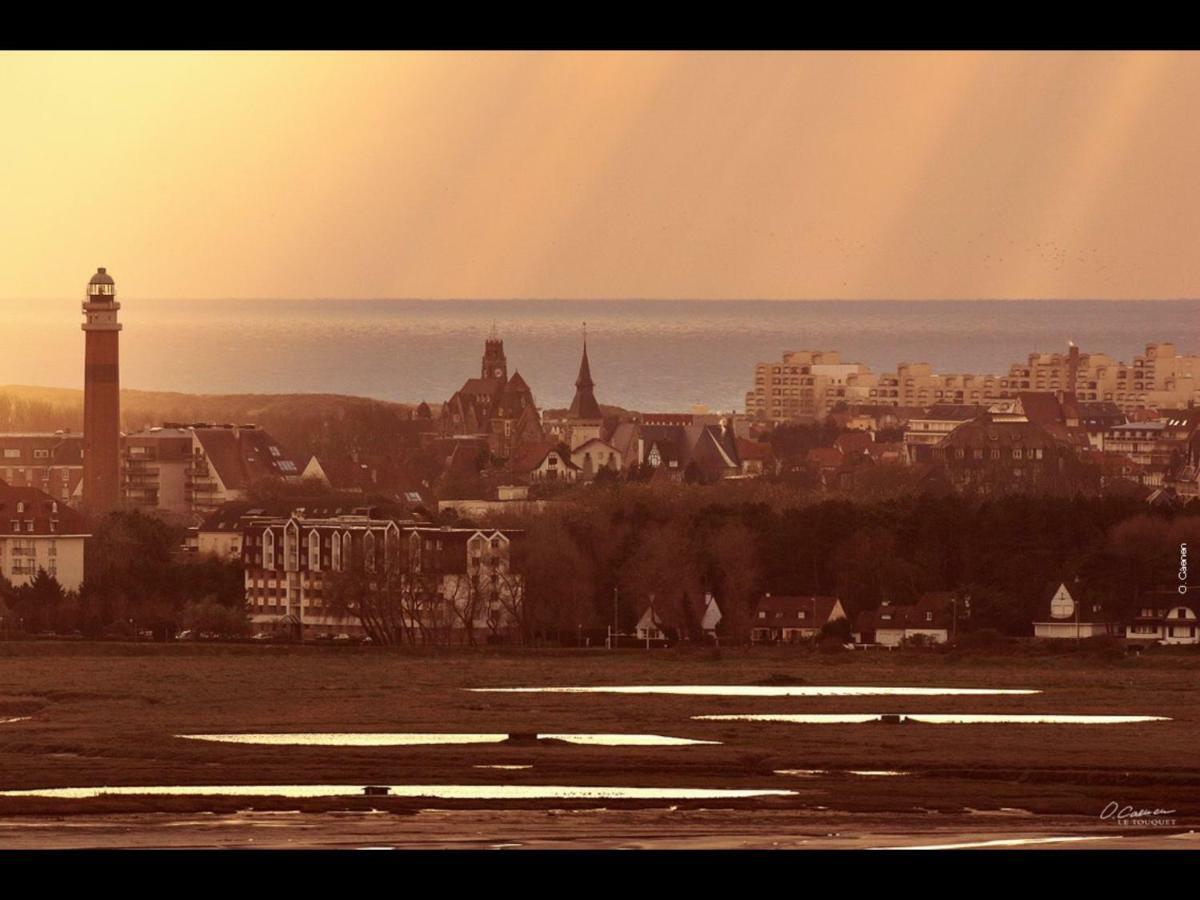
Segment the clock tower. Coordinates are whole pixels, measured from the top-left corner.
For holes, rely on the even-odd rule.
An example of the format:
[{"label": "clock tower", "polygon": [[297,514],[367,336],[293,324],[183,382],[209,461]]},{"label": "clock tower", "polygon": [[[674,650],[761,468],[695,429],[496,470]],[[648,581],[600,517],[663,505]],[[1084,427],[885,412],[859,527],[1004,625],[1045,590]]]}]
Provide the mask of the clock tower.
[{"label": "clock tower", "polygon": [[493,326],[491,336],[485,340],[485,350],[482,358],[481,377],[486,380],[490,379],[502,382],[507,382],[507,363],[503,347],[503,341],[499,339]]}]

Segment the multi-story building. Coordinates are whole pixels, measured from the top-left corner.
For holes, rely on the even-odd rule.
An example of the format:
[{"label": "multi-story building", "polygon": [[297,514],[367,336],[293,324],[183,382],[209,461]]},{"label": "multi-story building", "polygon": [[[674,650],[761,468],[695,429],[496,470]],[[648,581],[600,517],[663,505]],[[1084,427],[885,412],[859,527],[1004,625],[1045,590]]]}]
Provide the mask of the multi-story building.
[{"label": "multi-story building", "polygon": [[1139,483],[1149,486],[1161,486],[1169,473],[1184,461],[1185,449],[1183,444],[1166,436],[1166,423],[1162,421],[1141,421],[1112,426],[1102,434],[1101,450],[1108,456],[1126,458],[1140,467]]},{"label": "multi-story building", "polygon": [[[874,375],[864,366],[848,372],[835,351],[786,353],[782,363],[759,363],[755,368],[755,389],[746,395],[747,413],[762,421],[781,422],[794,419],[819,418],[839,400],[897,406],[928,406],[933,404],[988,405],[994,400],[1014,398],[1022,392],[1074,393],[1079,402],[1110,402],[1122,412],[1185,406],[1200,398],[1200,356],[1180,356],[1172,343],[1146,344],[1145,353],[1134,357],[1131,363],[1119,362],[1104,353],[1082,353],[1073,343],[1066,353],[1031,353],[1024,362],[1013,363],[1005,374],[935,373],[929,362],[900,363],[895,371]],[[834,375],[825,383],[817,375],[822,372]]]},{"label": "multi-story building", "polygon": [[[463,528],[439,528],[383,517],[369,507],[347,515],[317,516],[300,509],[285,517],[247,515],[242,518],[242,550],[247,602],[251,621],[260,628],[288,628],[296,637],[311,638],[323,633],[370,634],[363,621],[387,620],[393,630],[412,642],[479,642],[512,639],[518,630],[523,608],[524,584],[515,547],[520,532]],[[389,591],[378,611],[341,608],[334,599],[338,579],[351,573],[367,577],[373,589]]]},{"label": "multi-story building", "polygon": [[60,431],[52,433],[12,433],[0,434],[0,479],[15,487],[33,487],[45,492],[61,503],[78,504],[82,494],[83,466],[83,436]]},{"label": "multi-story building", "polygon": [[976,418],[984,412],[984,407],[972,405],[934,404],[925,415],[908,419],[903,438],[903,442],[907,460],[911,463],[926,461],[931,458],[931,452],[944,438],[961,425]]},{"label": "multi-story building", "polygon": [[858,363],[843,363],[838,351],[791,351],[783,354],[782,362],[761,362],[756,365],[754,389],[746,394],[746,414],[759,420],[774,422],[823,418],[839,403],[867,401],[875,385],[876,378],[865,365]]},{"label": "multi-story building", "polygon": [[192,504],[188,495],[189,476],[193,466],[194,431],[182,426],[168,424],[129,434],[124,437],[121,455],[122,467],[122,499],[125,508],[183,517],[189,516],[192,511]]},{"label": "multi-story building", "polygon": [[27,584],[42,570],[56,579],[65,590],[78,590],[84,579],[84,546],[88,535],[82,515],[45,492],[33,487],[12,486],[0,481],[0,573],[16,586]]},{"label": "multi-story building", "polygon": [[943,464],[950,482],[957,488],[968,488],[986,492],[999,492],[1011,489],[1057,491],[1073,491],[1087,486],[1087,474],[1070,444],[1055,437],[1042,426],[1030,421],[994,421],[988,413],[958,426],[932,449],[932,460]]},{"label": "multi-story building", "polygon": [[193,516],[202,516],[229,501],[245,499],[249,490],[255,483],[269,479],[299,481],[301,470],[269,433],[255,425],[197,425],[187,428],[192,434],[191,460],[186,476],[184,496]]}]

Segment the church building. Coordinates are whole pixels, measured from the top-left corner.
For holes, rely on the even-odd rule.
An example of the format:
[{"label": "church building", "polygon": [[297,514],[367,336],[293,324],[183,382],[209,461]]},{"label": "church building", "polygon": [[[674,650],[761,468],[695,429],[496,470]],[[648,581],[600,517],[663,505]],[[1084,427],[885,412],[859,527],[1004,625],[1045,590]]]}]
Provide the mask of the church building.
[{"label": "church building", "polygon": [[486,341],[479,378],[468,379],[460,390],[444,404],[440,421],[443,437],[486,437],[490,452],[498,458],[509,459],[523,443],[542,441],[544,436],[531,389],[518,371],[509,379],[503,342],[494,331]]}]

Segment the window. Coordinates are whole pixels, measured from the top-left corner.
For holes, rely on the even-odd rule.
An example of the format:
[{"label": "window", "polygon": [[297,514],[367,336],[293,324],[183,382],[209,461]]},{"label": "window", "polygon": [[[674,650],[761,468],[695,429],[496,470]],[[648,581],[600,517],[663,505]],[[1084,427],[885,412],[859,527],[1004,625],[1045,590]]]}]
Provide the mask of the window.
[{"label": "window", "polygon": [[18,501],[16,509],[17,513],[24,513],[25,509],[25,505],[23,501]]},{"label": "window", "polygon": [[319,532],[315,529],[310,532],[308,542],[308,555],[309,557],[308,566],[310,570],[315,572],[320,570],[320,562],[321,540]]},{"label": "window", "polygon": [[276,568],[275,557],[275,534],[268,528],[263,535],[263,568],[269,570]]},{"label": "window", "polygon": [[49,459],[49,450],[45,449],[34,449],[33,454],[34,459]]},{"label": "window", "polygon": [[375,564],[376,538],[373,532],[369,531],[364,535],[363,547],[364,565],[367,571],[375,571]]},{"label": "window", "polygon": [[17,448],[5,448],[3,454],[5,459],[19,459],[21,456],[21,451]]}]

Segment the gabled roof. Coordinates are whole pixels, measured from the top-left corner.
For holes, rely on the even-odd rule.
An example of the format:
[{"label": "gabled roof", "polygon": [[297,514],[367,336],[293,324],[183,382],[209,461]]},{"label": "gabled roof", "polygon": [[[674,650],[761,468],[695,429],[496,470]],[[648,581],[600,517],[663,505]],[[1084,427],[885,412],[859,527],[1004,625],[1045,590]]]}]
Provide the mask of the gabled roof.
[{"label": "gabled roof", "polygon": [[1071,623],[1077,621],[1084,623],[1112,622],[1117,617],[1111,612],[1080,583],[1060,581],[1044,591],[1036,622],[1046,622]]},{"label": "gabled roof", "polygon": [[936,447],[943,448],[960,448],[964,449],[987,448],[1055,449],[1062,445],[1045,428],[1033,422],[992,422],[985,418],[963,423],[944,437]]},{"label": "gabled roof", "polygon": [[[0,535],[22,536],[67,535],[87,535],[86,523],[82,515],[64,503],[33,487],[17,487],[0,480]],[[33,531],[28,531],[27,522],[33,522]],[[12,527],[15,520],[17,528]]]},{"label": "gabled roof", "polygon": [[197,427],[193,432],[216,475],[227,490],[240,490],[261,479],[269,477],[294,477],[300,474],[299,467],[267,432],[258,428]]},{"label": "gabled roof", "polygon": [[551,453],[556,453],[565,468],[577,470],[580,468],[571,461],[570,453],[565,451],[561,445],[548,442],[529,442],[520,447],[510,463],[511,470],[516,473],[527,473],[538,469]]},{"label": "gabled roof", "polygon": [[[761,598],[756,605],[753,623],[761,627],[769,625],[784,625],[819,628],[828,622],[835,611],[840,611],[840,599],[833,596],[807,595],[772,595]],[[759,614],[766,612],[766,619],[760,619]]]},{"label": "gabled roof", "polygon": [[846,455],[869,453],[875,442],[872,432],[858,430],[845,432],[838,436],[833,444]]},{"label": "gabled roof", "polygon": [[1065,419],[1065,411],[1054,393],[1025,391],[1017,393],[1022,409],[1028,421],[1037,423],[1043,426],[1052,423],[1062,423]]}]

